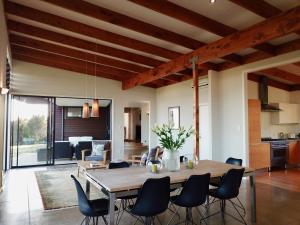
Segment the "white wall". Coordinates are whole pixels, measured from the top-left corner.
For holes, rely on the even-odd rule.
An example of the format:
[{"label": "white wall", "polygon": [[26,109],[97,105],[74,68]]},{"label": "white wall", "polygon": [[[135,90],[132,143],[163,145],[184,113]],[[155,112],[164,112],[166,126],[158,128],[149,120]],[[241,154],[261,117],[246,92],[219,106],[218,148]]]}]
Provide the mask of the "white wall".
[{"label": "white wall", "polygon": [[[290,53],[278,56],[252,63],[244,65],[220,72],[210,72],[211,76],[215,76],[209,80],[211,80],[211,88],[214,89],[210,92],[212,105],[212,147],[213,159],[217,160],[224,161],[229,157],[238,157],[243,159],[244,165],[248,165],[249,161],[248,152],[249,152],[248,143],[248,106],[247,102],[248,98],[248,89],[246,73],[252,72],[268,68],[295,62],[300,61],[300,51],[295,51]],[[271,96],[271,101],[278,96]],[[253,89],[251,85],[249,89]]]},{"label": "white wall", "polygon": [[[164,87],[157,89],[157,123],[159,124],[168,123],[168,107],[180,106],[180,125],[186,128],[193,127],[193,91],[191,79],[187,81],[176,84]],[[194,148],[194,140],[191,136],[186,142],[183,147],[180,153],[181,155],[188,154],[193,154]],[[208,87],[199,88],[199,104],[208,104],[209,99],[208,98]],[[200,118],[200,124],[202,119],[206,119],[209,120],[209,118]],[[201,145],[200,150],[201,152]]]},{"label": "white wall", "polygon": [[[6,60],[8,49],[8,39],[6,25],[5,17],[4,16],[3,1],[0,1],[0,34],[1,32],[0,39],[0,87],[5,87],[6,73]],[[5,96],[0,94],[0,190],[2,187],[2,179],[3,163],[4,143],[5,118]]]},{"label": "white wall", "polygon": [[212,152],[214,160],[224,161],[229,157],[233,157],[240,158],[245,160],[246,151],[245,146],[245,96],[244,92],[245,88],[245,78],[240,71],[226,70],[228,71],[218,72],[213,71],[208,74],[214,79],[213,89],[218,91],[214,92],[211,101],[215,104],[212,110],[213,132],[212,140],[213,146]]},{"label": "white wall", "polygon": [[149,115],[150,117],[149,110],[149,104],[146,103],[142,105],[141,110],[141,141],[144,145],[148,145],[149,141],[150,128],[149,125]]},{"label": "white wall", "polygon": [[[86,75],[64,70],[18,61],[13,61],[12,93],[15,94],[38,95],[48,96],[71,97],[85,97],[85,88],[84,83]],[[125,91],[121,90],[121,82],[111,80],[102,78],[96,78],[97,96],[99,98],[113,99],[112,108],[113,112],[112,121],[112,150],[113,159],[122,159],[124,152],[124,131],[123,127],[124,123],[124,107],[130,107],[131,102],[149,102],[150,114],[150,126],[152,127],[156,121],[156,90],[148,87],[138,87]],[[89,75],[88,82],[88,97],[94,97],[94,78]],[[156,138],[151,132],[150,137],[150,147],[156,146]]]},{"label": "white wall", "polygon": [[[272,112],[261,112],[261,133],[262,137],[269,137],[278,138],[278,134],[281,132],[286,133],[299,133],[300,131],[300,125],[298,124],[279,124],[281,125],[272,124],[271,117],[272,119]],[[297,95],[300,91],[291,92],[280,89],[270,86],[268,88],[269,102],[272,103],[276,103],[280,102],[285,103],[300,103],[299,95]],[[248,81],[248,98],[251,99],[259,99],[258,92],[258,82]]]}]

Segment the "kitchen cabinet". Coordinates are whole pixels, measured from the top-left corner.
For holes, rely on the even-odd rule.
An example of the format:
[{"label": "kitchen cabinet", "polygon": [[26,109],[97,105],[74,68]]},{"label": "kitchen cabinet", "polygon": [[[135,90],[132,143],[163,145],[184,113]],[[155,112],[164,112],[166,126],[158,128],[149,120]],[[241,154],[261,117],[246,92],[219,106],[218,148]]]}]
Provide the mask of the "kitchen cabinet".
[{"label": "kitchen cabinet", "polygon": [[254,99],[249,99],[248,102],[248,117],[249,139],[249,166],[254,169],[270,168],[270,143],[262,143],[261,140],[261,104],[260,100]]},{"label": "kitchen cabinet", "polygon": [[259,100],[255,99],[249,99],[248,102],[248,119],[249,137],[249,143],[260,143],[261,141],[261,116],[260,118],[261,110],[261,104]]},{"label": "kitchen cabinet", "polygon": [[288,160],[288,164],[300,164],[300,142],[298,141],[290,141],[289,143]]},{"label": "kitchen cabinet", "polygon": [[255,144],[250,144],[249,147],[249,164],[250,168],[256,169],[269,168],[270,168],[271,157],[270,156],[270,143],[257,143]]},{"label": "kitchen cabinet", "polygon": [[272,123],[275,124],[291,124],[300,123],[299,109],[299,105],[298,104],[282,103],[273,103],[271,104],[281,109],[281,111],[275,112],[272,113]]}]

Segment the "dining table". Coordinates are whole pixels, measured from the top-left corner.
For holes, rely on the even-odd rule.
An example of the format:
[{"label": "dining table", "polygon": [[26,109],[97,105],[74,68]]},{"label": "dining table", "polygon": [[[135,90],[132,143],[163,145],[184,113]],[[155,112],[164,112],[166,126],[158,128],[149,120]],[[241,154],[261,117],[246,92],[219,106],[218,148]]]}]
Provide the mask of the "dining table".
[{"label": "dining table", "polygon": [[[171,188],[182,186],[187,179],[192,175],[199,175],[207,173],[210,173],[212,178],[223,176],[227,171],[233,168],[237,169],[242,168],[241,166],[233,165],[211,160],[199,160],[192,169],[189,168],[182,163],[179,171],[167,171],[166,169],[162,169],[157,173],[153,173],[143,166],[132,166],[128,168],[114,169],[89,170],[85,171],[84,176],[86,180],[86,193],[89,198],[90,191],[90,184],[94,185],[100,192],[104,188],[108,193],[109,200],[108,221],[108,225],[116,225],[115,214],[115,202],[118,197],[128,196],[130,195],[137,194],[139,190],[147,179],[152,178],[159,178],[169,176],[170,180]],[[249,177],[250,181],[250,194],[251,216],[251,222],[256,224],[256,201],[255,178],[254,169],[245,167],[244,177]]]}]

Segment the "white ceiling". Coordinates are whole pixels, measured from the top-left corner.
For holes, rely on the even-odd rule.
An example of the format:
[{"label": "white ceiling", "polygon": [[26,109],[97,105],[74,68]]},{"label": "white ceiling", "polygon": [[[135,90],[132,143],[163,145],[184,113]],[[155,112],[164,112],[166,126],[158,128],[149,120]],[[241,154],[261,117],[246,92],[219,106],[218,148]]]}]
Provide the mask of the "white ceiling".
[{"label": "white ceiling", "polygon": [[[204,30],[146,8],[125,0],[85,0],[88,2],[126,15],[177,33],[203,42],[208,43],[220,39],[218,35],[213,34]],[[169,0],[172,2],[188,9],[194,11],[232,27],[241,30],[264,20],[265,19],[227,0],[217,0],[215,4],[210,4],[208,0]],[[67,18],[79,22],[138,40],[175,51],[181,53],[186,53],[192,50],[181,46],[146,35],[115,25],[86,16],[39,0],[10,0],[42,11],[43,11]],[[9,18],[29,24],[86,40],[113,47],[157,59],[167,61],[166,59],[156,56],[99,40],[83,35],[78,34],[68,31],[14,16],[8,15]],[[282,10],[287,10],[300,4],[300,0],[268,0],[268,2]],[[289,35],[273,41],[271,43],[277,45],[300,37],[297,35]],[[223,60],[213,60],[218,63]],[[250,49],[246,53],[255,51]],[[240,52],[242,56],[246,52]]]}]

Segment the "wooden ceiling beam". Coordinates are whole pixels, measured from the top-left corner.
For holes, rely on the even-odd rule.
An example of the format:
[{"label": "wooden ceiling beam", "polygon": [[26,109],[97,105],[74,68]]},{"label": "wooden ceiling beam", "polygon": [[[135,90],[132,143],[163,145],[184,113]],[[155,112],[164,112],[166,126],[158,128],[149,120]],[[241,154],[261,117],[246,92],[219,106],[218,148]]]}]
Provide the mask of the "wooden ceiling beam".
[{"label": "wooden ceiling beam", "polygon": [[[238,30],[234,28],[214,20],[197,13],[168,1],[164,0],[128,0],[137,4],[155,11],[184,22],[200,28],[222,37],[227,36],[238,31]],[[263,51],[271,55],[273,54],[273,46],[269,44],[265,43],[254,47],[259,50]],[[226,55],[224,58],[227,59]],[[233,62],[232,60],[229,61]]]},{"label": "wooden ceiling beam", "polygon": [[[292,86],[288,84],[286,84],[282,82],[268,78],[268,85],[273,87],[281,89],[287,91],[291,91],[291,88]],[[249,80],[259,83],[262,76],[258,74],[254,73],[249,73],[248,76],[248,80]]]},{"label": "wooden ceiling beam", "polygon": [[113,11],[81,0],[63,1],[65,0],[42,0],[44,1],[69,10],[77,12],[84,15],[104,21],[122,27],[144,34],[151,36],[155,38],[159,39],[180,45],[190,49],[196,49],[205,44],[199,41],[179,34],[153,25]]},{"label": "wooden ceiling beam", "polygon": [[[133,53],[118,49],[88,41],[51,31],[29,25],[22,23],[10,20],[7,21],[7,26],[10,32],[11,31],[28,35],[36,37],[50,41],[82,49],[91,51],[110,56],[141,64],[148,66],[155,67],[164,63],[164,61],[162,61],[148,57]],[[192,73],[190,69],[185,69],[179,72],[184,75],[191,75]],[[201,66],[213,69],[215,68],[215,64],[211,63],[206,63]]]},{"label": "wooden ceiling beam", "polygon": [[299,91],[300,89],[300,85],[298,84],[296,85],[290,85],[290,91]]},{"label": "wooden ceiling beam", "polygon": [[74,47],[91,51],[117,58],[123,59],[145,65],[153,67],[157,66],[163,63],[162,61],[148,57],[133,53],[118,49],[103,45],[81,39],[51,31],[29,25],[22,23],[10,20],[7,21],[8,30],[40,38],[51,41]]},{"label": "wooden ceiling beam", "polygon": [[278,78],[292,82],[297,83],[295,84],[300,84],[300,76],[298,76],[292,73],[276,68],[271,68],[267,69],[261,70],[255,73],[260,74],[267,75]]},{"label": "wooden ceiling beam", "polygon": [[96,63],[118,68],[129,71],[136,72],[142,72],[148,70],[149,68],[119,60],[98,55],[82,51],[51,43],[34,39],[27,37],[21,36],[14,34],[10,34],[9,39],[11,44],[23,46],[28,47],[39,50],[45,51],[78,59],[91,62],[96,62]]},{"label": "wooden ceiling beam", "polygon": [[158,56],[168,59],[173,59],[181,55],[180,53],[147,43],[141,41],[117,34],[98,28],[94,27],[81,23],[77,22],[52,14],[40,11],[26,6],[11,2],[5,0],[5,9],[6,13],[21,17],[41,23],[72,32],[94,38],[104,41],[112,43],[132,49]]},{"label": "wooden ceiling beam", "polygon": [[[275,55],[285,54],[286,53],[298,50],[300,50],[300,39],[297,39],[292,41],[276,46],[275,51]],[[246,64],[261,60],[271,57],[269,55],[263,52],[255,52],[244,56],[244,62],[242,63]],[[228,62],[218,64],[217,69],[215,70],[220,71],[228,69],[235,67],[235,65]]]},{"label": "wooden ceiling beam", "polygon": [[[140,21],[130,17],[90,3],[84,1],[78,0],[69,1],[59,0],[43,0],[45,1],[64,8],[80,13],[84,15],[111,23],[118,26],[124,27],[128,29],[166,41],[180,45],[190,49],[194,50],[206,44],[199,41],[159,27],[155,26],[151,24]],[[239,55],[232,54],[224,57],[224,59],[228,60],[240,66],[242,60]]]},{"label": "wooden ceiling beam", "polygon": [[163,77],[181,70],[190,66],[190,61],[192,57],[197,56],[198,58],[197,64],[202,64],[214,58],[222,57],[229,54],[242,50],[242,49],[251,47],[281,36],[286,35],[300,29],[300,6],[299,6],[288,11],[254,25],[242,31],[237,32],[219,40],[202,47],[190,53],[181,56],[146,72],[141,73],[130,79],[125,80],[123,83],[123,89],[128,89]]},{"label": "wooden ceiling beam", "polygon": [[[250,0],[252,1],[246,0],[229,0],[232,2],[262,17],[267,18],[278,15],[278,14],[282,13],[282,11],[276,7],[263,0]],[[300,34],[299,30],[295,33]]]},{"label": "wooden ceiling beam", "polygon": [[16,53],[21,55],[30,56],[34,58],[41,58],[46,59],[53,62],[60,61],[65,64],[72,65],[78,65],[78,67],[83,68],[87,68],[87,73],[93,75],[95,74],[95,66],[96,64],[96,68],[97,76],[101,76],[101,73],[108,74],[112,75],[113,77],[112,79],[117,76],[123,78],[121,79],[125,79],[131,77],[135,75],[135,73],[130,72],[123,70],[115,68],[97,64],[90,62],[76,59],[56,54],[42,51],[34,49],[16,45],[12,44],[11,47],[12,51]]},{"label": "wooden ceiling beam", "polygon": [[267,18],[274,16],[281,13],[281,10],[263,0],[250,0],[252,1],[246,0],[228,0],[246,9],[262,17]]}]

